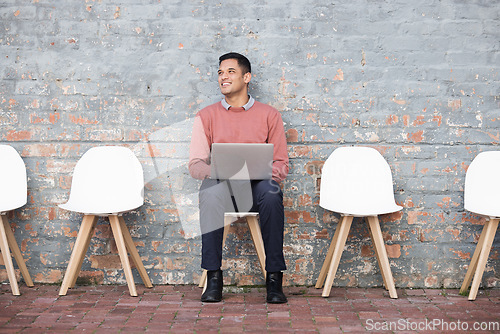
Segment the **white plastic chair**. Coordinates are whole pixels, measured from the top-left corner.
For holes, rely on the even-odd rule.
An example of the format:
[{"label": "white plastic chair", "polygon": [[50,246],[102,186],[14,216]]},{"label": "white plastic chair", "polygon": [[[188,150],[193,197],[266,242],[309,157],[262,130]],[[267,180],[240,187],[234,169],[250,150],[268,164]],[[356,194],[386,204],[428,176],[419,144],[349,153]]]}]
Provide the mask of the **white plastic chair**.
[{"label": "white plastic chair", "polygon": [[366,217],[385,287],[389,292],[391,298],[398,298],[378,219],[378,215],[390,213],[402,210],[401,206],[396,205],[394,197],[391,171],[389,166],[380,153],[373,148],[363,147],[342,147],[335,150],[326,161],[322,170],[320,196],[320,206],[328,210],[340,213],[341,217],[316,284],[316,288],[324,287],[322,296],[328,298],[351,225],[354,217]]},{"label": "white plastic chair", "polygon": [[469,166],[466,175],[464,193],[464,208],[473,213],[486,217],[487,221],[485,223],[463,283],[460,290],[460,294],[465,294],[472,283],[468,299],[475,300],[498,226],[500,219],[500,173],[499,169],[500,163],[500,151],[490,151],[479,153]]},{"label": "white plastic chair", "polygon": [[0,225],[0,247],[10,284],[13,295],[20,295],[19,289],[11,256],[11,250],[26,284],[31,287],[34,285],[28,271],[20,250],[14,236],[7,218],[7,212],[24,206],[27,202],[27,181],[26,168],[22,159],[14,148],[8,145],[0,145],[0,190],[0,217],[2,221]]},{"label": "white plastic chair", "polygon": [[70,194],[68,202],[59,206],[64,209],[85,214],[83,219],[60,291],[58,295],[66,295],[68,288],[74,287],[93,233],[98,216],[108,217],[121,261],[131,296],[137,296],[137,293],[127,253],[128,251],[146,287],[153,287],[123,218],[122,214],[135,209],[143,205],[143,189],[144,183],[142,166],[130,149],[116,146],[104,146],[90,149],[81,157],[74,169]]},{"label": "white plastic chair", "polygon": [[[250,231],[251,237],[255,247],[261,268],[263,274],[265,279],[267,273],[265,269],[265,250],[262,237],[261,231],[258,220],[259,214],[254,212],[226,212],[224,218],[224,224],[223,241],[222,245],[224,246],[227,236],[229,229],[230,224],[235,221],[241,218],[245,218]],[[205,291],[207,283],[207,270],[204,269],[201,276],[199,286],[203,288],[203,292]]]}]

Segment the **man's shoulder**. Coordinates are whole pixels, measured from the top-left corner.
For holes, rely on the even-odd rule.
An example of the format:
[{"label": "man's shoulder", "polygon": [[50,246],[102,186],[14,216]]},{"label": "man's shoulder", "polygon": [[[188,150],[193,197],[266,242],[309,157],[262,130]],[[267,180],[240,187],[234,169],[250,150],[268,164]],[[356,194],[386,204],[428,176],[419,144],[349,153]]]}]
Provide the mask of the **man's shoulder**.
[{"label": "man's shoulder", "polygon": [[251,108],[256,108],[257,111],[262,114],[269,119],[280,119],[281,117],[281,113],[274,107],[265,103],[255,101],[254,106]]},{"label": "man's shoulder", "polygon": [[261,110],[270,113],[279,113],[279,111],[275,108],[272,106],[268,104],[257,101],[256,100],[253,106],[254,107],[259,110]]},{"label": "man's shoulder", "polygon": [[198,115],[202,116],[203,115],[209,115],[216,111],[217,110],[222,107],[220,100],[219,102],[214,103],[204,107],[198,113]]}]

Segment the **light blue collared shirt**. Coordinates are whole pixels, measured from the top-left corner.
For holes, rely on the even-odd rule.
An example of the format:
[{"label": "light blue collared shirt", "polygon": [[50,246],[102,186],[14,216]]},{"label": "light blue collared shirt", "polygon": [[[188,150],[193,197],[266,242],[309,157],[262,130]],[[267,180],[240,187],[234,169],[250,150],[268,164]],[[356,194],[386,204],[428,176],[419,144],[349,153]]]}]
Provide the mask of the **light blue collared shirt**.
[{"label": "light blue collared shirt", "polygon": [[[255,103],[255,99],[250,95],[248,95],[249,97],[248,103],[243,106],[243,107],[245,111],[250,109],[254,104]],[[229,105],[225,99],[226,98],[222,98],[222,99],[221,103],[223,107],[227,110],[229,110],[230,106],[231,107],[233,106]]]}]

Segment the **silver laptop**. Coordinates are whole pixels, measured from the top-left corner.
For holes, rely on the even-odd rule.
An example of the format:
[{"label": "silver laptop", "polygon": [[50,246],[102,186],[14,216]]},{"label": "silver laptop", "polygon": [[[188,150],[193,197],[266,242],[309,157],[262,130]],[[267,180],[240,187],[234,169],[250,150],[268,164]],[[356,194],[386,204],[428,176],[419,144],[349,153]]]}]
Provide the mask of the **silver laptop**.
[{"label": "silver laptop", "polygon": [[257,180],[270,179],[272,176],[273,150],[273,144],[251,143],[213,143],[211,151],[211,178],[216,179],[249,180]]}]

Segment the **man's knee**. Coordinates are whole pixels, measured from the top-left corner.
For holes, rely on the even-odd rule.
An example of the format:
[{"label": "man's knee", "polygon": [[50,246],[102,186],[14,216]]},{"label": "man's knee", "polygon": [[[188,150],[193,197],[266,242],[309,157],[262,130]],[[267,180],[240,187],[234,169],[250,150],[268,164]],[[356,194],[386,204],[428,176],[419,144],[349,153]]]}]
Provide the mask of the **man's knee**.
[{"label": "man's knee", "polygon": [[260,196],[262,196],[262,201],[268,203],[282,203],[283,199],[282,193],[281,192],[277,193],[268,191],[270,192],[266,192]]},{"label": "man's knee", "polygon": [[224,183],[219,183],[215,180],[204,180],[200,188],[199,197],[200,204],[213,205],[222,205],[226,202],[229,197],[230,199],[229,193],[227,187],[225,187]]},{"label": "man's knee", "polygon": [[280,188],[278,183],[273,180],[265,180],[267,181],[262,181],[258,184],[256,189],[258,193],[258,199],[259,205],[265,205],[273,207],[283,207],[283,194]]}]

